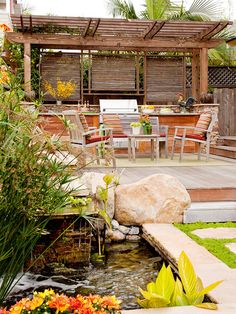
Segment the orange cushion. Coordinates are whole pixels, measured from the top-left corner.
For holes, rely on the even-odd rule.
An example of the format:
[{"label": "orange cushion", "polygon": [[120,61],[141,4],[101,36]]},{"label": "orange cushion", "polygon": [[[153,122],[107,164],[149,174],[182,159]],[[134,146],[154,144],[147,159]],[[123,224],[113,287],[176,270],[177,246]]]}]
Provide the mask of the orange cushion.
[{"label": "orange cushion", "polygon": [[87,144],[103,141],[109,139],[109,136],[93,136],[89,138],[86,138],[86,144]]},{"label": "orange cushion", "polygon": [[118,114],[110,114],[108,115],[103,115],[103,122],[105,125],[105,127],[111,128],[114,136],[114,138],[116,134],[123,134],[123,130],[120,119]]},{"label": "orange cushion", "polygon": [[186,138],[190,138],[200,140],[206,140],[205,136],[201,134],[186,134]]},{"label": "orange cushion", "polygon": [[194,134],[198,134],[205,135],[204,129],[206,132],[208,128],[211,121],[211,113],[202,113],[200,116],[198,121],[196,125],[196,128],[199,128],[203,130],[204,131],[196,130],[195,129]]}]

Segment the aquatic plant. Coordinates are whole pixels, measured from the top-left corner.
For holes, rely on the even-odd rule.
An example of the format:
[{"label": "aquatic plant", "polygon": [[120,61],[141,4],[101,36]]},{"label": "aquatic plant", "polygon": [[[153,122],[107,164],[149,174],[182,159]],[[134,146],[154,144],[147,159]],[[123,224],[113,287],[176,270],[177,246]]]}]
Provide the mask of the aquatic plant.
[{"label": "aquatic plant", "polygon": [[67,314],[74,313],[91,314],[96,313],[111,314],[120,313],[120,305],[121,301],[117,300],[114,296],[104,296],[92,295],[86,296],[78,295],[74,297],[69,297],[64,294],[59,294],[55,293],[52,289],[48,289],[43,292],[34,292],[33,297],[31,298],[24,298],[15,304],[10,307],[10,309],[0,309],[0,314],[15,314],[46,313],[44,314],[65,313]]},{"label": "aquatic plant", "polygon": [[144,298],[143,300],[138,299],[138,303],[145,308],[156,308],[170,306],[179,306],[194,305],[201,308],[210,309],[217,309],[217,305],[213,303],[208,302],[204,302],[204,296],[220,284],[223,281],[218,281],[204,288],[201,280],[195,273],[193,266],[188,257],[183,251],[179,257],[178,264],[178,270],[179,278],[174,279],[174,276],[169,264],[167,268],[164,263],[159,273],[155,282],[150,282],[147,286],[147,291],[142,290],[141,288],[139,289]]}]

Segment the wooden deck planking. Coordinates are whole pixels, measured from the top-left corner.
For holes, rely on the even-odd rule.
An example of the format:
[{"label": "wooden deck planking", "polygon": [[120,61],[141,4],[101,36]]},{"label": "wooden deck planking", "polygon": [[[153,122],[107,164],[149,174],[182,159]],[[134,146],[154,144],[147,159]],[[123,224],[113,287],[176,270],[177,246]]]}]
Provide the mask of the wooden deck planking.
[{"label": "wooden deck planking", "polygon": [[[170,175],[178,178],[187,189],[206,188],[236,188],[236,166],[233,164],[229,165],[223,166],[210,166],[182,167],[148,167],[126,168],[122,174],[120,181],[121,184],[127,184],[135,182],[143,178],[154,174],[158,174],[162,173]],[[94,168],[87,171],[108,172],[112,170],[108,168],[104,169]]]}]

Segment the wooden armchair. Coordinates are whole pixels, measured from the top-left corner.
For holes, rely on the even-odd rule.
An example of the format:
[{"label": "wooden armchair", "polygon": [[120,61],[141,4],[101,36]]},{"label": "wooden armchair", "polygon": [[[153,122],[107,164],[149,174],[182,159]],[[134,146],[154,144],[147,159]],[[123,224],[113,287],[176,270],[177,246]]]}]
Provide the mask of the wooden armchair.
[{"label": "wooden armchair", "polygon": [[110,128],[96,129],[98,128],[89,128],[85,116],[81,113],[76,112],[78,111],[72,110],[62,111],[62,113],[64,116],[71,124],[69,128],[70,138],[70,142],[73,147],[81,147],[82,150],[86,150],[86,149],[91,147],[95,147],[96,151],[96,157],[98,164],[101,158],[100,153],[102,146],[111,150],[111,154],[113,165],[113,167],[116,167],[116,163],[113,150],[113,142],[112,129]]},{"label": "wooden armchair", "polygon": [[[202,159],[201,158],[201,144],[207,145],[206,146],[206,158],[207,162],[209,160],[210,142],[210,138],[212,130],[214,125],[217,120],[217,117],[215,113],[206,112],[201,114],[197,123],[195,127],[180,126],[176,126],[175,128],[174,139],[172,149],[171,159],[173,159],[176,143],[178,141],[180,141],[180,151],[179,160],[181,161],[183,156],[185,141],[190,141],[194,142],[198,144],[198,160]],[[182,133],[181,134],[178,132],[182,131]]]}]

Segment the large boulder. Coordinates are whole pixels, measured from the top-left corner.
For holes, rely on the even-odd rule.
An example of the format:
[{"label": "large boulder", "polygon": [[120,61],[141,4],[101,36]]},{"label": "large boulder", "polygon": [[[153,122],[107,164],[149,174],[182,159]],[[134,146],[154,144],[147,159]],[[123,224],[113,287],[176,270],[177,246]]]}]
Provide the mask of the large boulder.
[{"label": "large boulder", "polygon": [[118,186],[115,192],[115,218],[120,224],[127,225],[140,225],[146,223],[174,223],[172,222],[181,223],[183,220],[183,213],[185,209],[189,207],[191,202],[190,197],[184,186],[174,177],[164,174],[155,174],[145,178],[135,183]]}]

